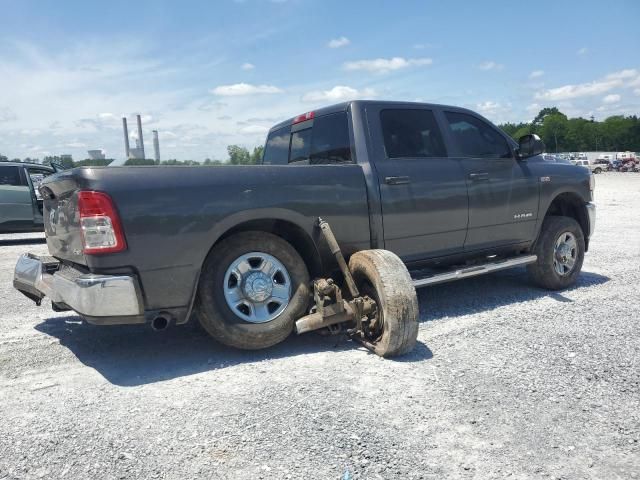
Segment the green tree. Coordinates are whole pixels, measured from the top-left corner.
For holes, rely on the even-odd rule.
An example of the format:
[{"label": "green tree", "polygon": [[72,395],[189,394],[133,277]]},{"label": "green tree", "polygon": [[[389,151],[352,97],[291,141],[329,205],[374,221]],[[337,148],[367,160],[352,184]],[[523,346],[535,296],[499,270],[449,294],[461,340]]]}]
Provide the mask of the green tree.
[{"label": "green tree", "polygon": [[228,145],[227,149],[229,157],[229,163],[232,165],[247,165],[252,163],[252,159],[249,151],[245,147],[241,147],[237,145]]},{"label": "green tree", "polygon": [[566,134],[568,127],[568,118],[563,114],[559,112],[549,114],[544,117],[541,130],[541,136],[546,145],[554,145],[554,151],[557,152],[559,151],[558,147],[565,141]]},{"label": "green tree", "polygon": [[151,165],[155,165],[155,161],[152,159],[139,159],[131,158],[126,161],[124,165],[129,166],[140,166]]}]

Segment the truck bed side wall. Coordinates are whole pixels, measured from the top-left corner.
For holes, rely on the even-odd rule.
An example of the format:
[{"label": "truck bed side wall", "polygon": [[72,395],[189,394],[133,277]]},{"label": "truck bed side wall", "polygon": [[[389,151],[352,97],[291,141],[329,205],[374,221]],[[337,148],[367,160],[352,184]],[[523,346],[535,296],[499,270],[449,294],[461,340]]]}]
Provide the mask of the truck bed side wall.
[{"label": "truck bed side wall", "polygon": [[[159,309],[185,306],[189,304],[202,265],[211,247],[230,229],[249,221],[270,219],[290,222],[301,228],[318,244],[319,237],[314,224],[318,215],[329,220],[346,254],[370,247],[369,223],[367,197],[362,170],[359,165],[327,166],[168,167],[107,168],[79,169],[74,172],[79,186],[106,192],[113,198],[122,221],[128,248],[125,252],[111,255],[84,256],[84,262],[91,271],[105,273],[135,270],[141,280],[146,309]],[[330,268],[328,253],[319,245],[326,267]],[[64,253],[55,250],[52,254],[64,257]]]}]

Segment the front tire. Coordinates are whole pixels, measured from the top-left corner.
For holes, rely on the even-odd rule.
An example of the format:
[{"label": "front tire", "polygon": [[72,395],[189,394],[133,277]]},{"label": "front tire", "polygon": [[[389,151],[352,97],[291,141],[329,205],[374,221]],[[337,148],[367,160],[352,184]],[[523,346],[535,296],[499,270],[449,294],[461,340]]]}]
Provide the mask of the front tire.
[{"label": "front tire", "polygon": [[212,249],[204,263],[199,283],[196,310],[200,323],[211,336],[225,345],[250,350],[266,348],[281,342],[289,336],[293,329],[295,321],[306,313],[310,298],[309,276],[305,263],[295,249],[286,241],[272,234],[264,232],[242,232],[224,239]]},{"label": "front tire", "polygon": [[419,311],[417,297],[410,275],[401,259],[390,251],[384,250],[363,250],[352,255],[349,262],[349,268],[362,295],[367,295],[375,300],[377,305],[377,327],[364,333],[372,351],[378,355],[386,358],[405,354],[413,349],[417,341]]},{"label": "front tire", "polygon": [[595,174],[599,174],[602,173],[602,169],[599,167],[595,169],[594,172]]},{"label": "front tire", "polygon": [[551,290],[559,290],[572,286],[576,281],[580,273],[584,259],[585,247],[584,235],[578,222],[573,218],[561,216],[548,216],[544,221],[533,252],[538,257],[536,262],[527,266],[528,273],[533,283],[540,287]]}]

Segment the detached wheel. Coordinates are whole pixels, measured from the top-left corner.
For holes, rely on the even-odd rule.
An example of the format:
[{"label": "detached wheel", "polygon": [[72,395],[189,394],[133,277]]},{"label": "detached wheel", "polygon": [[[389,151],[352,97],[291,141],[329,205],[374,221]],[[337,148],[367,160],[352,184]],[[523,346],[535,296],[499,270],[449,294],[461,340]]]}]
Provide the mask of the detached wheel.
[{"label": "detached wheel", "polygon": [[375,300],[377,304],[377,314],[375,320],[369,327],[365,328],[365,339],[370,345],[373,352],[383,357],[391,357],[401,355],[409,352],[415,347],[418,331],[418,319],[419,311],[416,293],[410,276],[403,262],[392,252],[385,250],[367,250],[358,252],[351,256],[349,263],[349,268],[362,295],[367,295]]},{"label": "detached wheel", "polygon": [[205,261],[199,282],[196,312],[202,325],[209,334],[223,344],[242,349],[258,349],[270,347],[284,340],[292,332],[295,321],[306,313],[310,297],[308,272],[304,262],[295,249],[283,239],[266,232],[242,232],[227,238],[213,248]]},{"label": "detached wheel", "polygon": [[557,290],[567,288],[575,283],[580,272],[584,260],[585,246],[584,236],[581,227],[573,218],[561,216],[550,216],[544,220],[540,234],[533,252],[539,257],[535,263],[528,265],[527,269],[531,279],[538,286],[551,290]]}]

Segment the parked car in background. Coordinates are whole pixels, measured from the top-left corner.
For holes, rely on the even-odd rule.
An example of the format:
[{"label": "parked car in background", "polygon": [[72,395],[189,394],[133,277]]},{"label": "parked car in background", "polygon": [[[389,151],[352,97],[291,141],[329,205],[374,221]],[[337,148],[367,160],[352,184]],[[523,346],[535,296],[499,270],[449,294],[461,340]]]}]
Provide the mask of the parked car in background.
[{"label": "parked car in background", "polygon": [[44,178],[58,171],[57,166],[47,166],[38,164],[14,162],[1,162],[0,167],[0,233],[9,233],[43,231],[44,227],[43,220],[43,201],[37,187]]},{"label": "parked car in background", "polygon": [[613,163],[608,160],[600,159],[596,159],[594,163],[590,165],[592,172],[597,174],[601,173],[605,171],[609,171],[613,170],[613,165],[611,164]]}]

